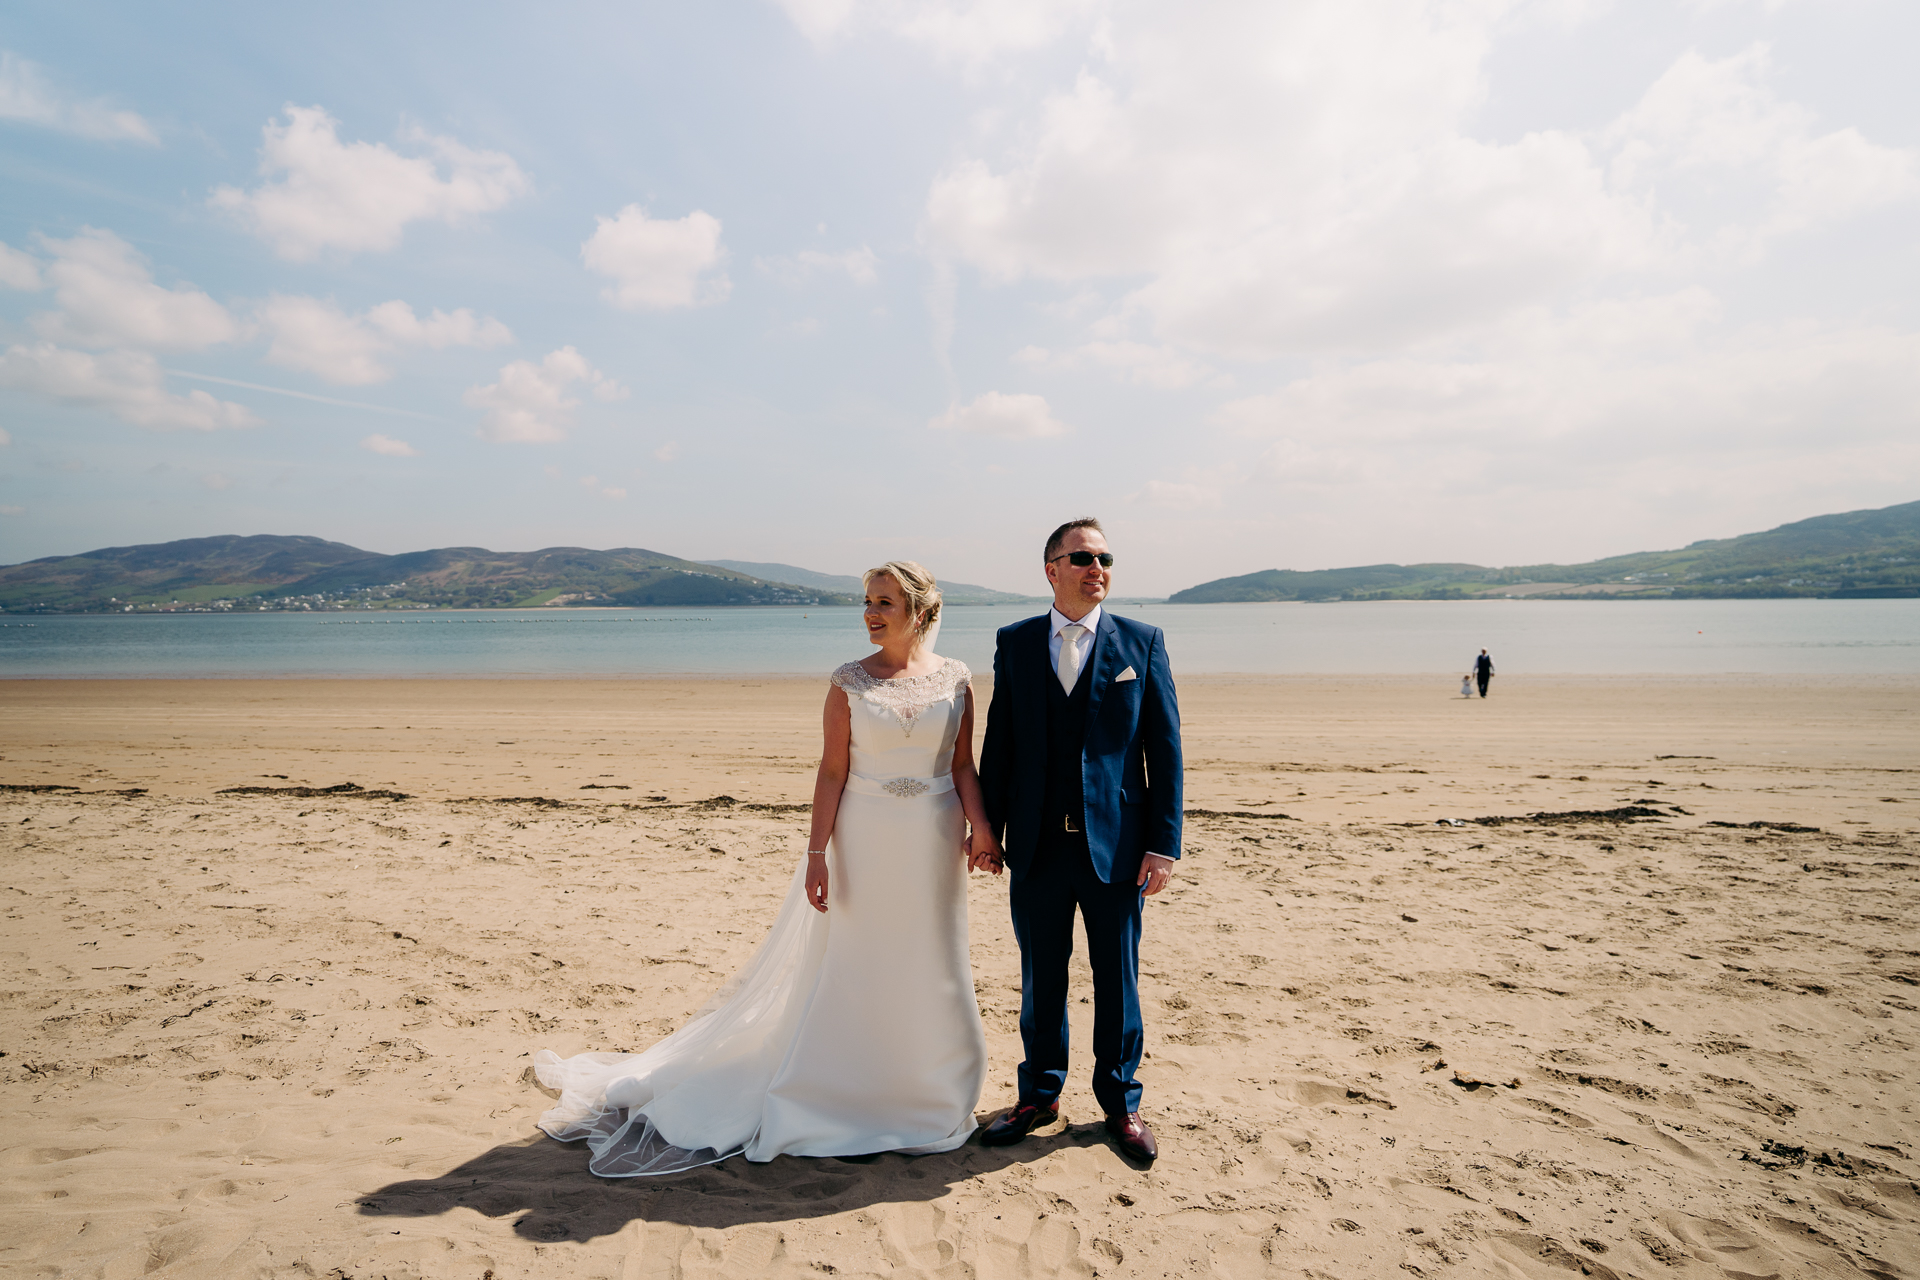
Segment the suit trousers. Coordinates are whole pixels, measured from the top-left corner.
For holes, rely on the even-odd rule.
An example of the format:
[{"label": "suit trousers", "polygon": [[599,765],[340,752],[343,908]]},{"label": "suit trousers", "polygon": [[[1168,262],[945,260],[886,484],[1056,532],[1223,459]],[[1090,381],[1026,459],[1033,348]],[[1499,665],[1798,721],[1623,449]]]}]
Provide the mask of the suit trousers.
[{"label": "suit trousers", "polygon": [[1143,1052],[1144,1036],[1137,984],[1143,897],[1134,875],[1116,876],[1116,883],[1102,883],[1093,866],[1083,834],[1046,833],[1024,871],[1015,871],[1009,891],[1012,919],[1022,956],[1022,999],[1020,1025],[1026,1057],[1017,1071],[1020,1101],[1051,1106],[1064,1088],[1069,1064],[1068,966],[1073,950],[1073,917],[1077,908],[1084,923],[1094,984],[1093,1092],[1107,1115],[1138,1111],[1142,1090],[1134,1077]]}]

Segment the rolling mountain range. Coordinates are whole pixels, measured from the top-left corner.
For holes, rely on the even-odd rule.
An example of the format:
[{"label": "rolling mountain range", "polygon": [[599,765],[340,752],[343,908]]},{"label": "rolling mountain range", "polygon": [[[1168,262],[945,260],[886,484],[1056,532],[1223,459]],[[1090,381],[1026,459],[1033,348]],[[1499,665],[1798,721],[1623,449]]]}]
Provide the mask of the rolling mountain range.
[{"label": "rolling mountain range", "polygon": [[446,548],[386,556],[309,536],[213,537],[99,550],[68,557],[50,557],[0,568],[0,608],[10,612],[115,612],[175,606],[233,609],[338,607],[348,603],[379,606],[516,607],[572,604],[682,606],[853,604],[854,596],[761,579],[748,574],[639,549],[550,548],[527,553],[502,553],[474,547]]},{"label": "rolling mountain range", "polygon": [[[226,536],[95,550],[0,567],[0,611],[11,613],[120,612],[183,608],[221,610],[434,607],[852,605],[859,602],[861,580],[773,562],[692,561],[633,547],[605,551],[560,547],[517,553],[458,546],[386,556],[311,536]],[[1572,565],[1541,564],[1497,569],[1461,563],[1389,564],[1312,571],[1270,570],[1203,583],[1170,596],[1169,603],[1541,597],[1920,597],[1920,501],[1891,507],[1816,517],[1759,533]],[[942,583],[953,604],[1015,604],[1038,599],[961,583]]]},{"label": "rolling mountain range", "polygon": [[1517,596],[1555,598],[1590,596],[1737,597],[1920,597],[1920,501],[1883,508],[1815,517],[1757,533],[1697,542],[1681,550],[1636,553],[1574,565],[1542,564],[1498,569],[1460,563],[1388,564],[1313,571],[1269,570],[1211,581],[1171,595],[1169,603],[1483,598]]},{"label": "rolling mountain range", "polygon": [[[859,576],[827,574],[780,563],[714,560],[703,563],[750,575],[765,580],[796,585],[860,598],[864,590],[864,582]],[[1024,596],[969,584],[940,580],[942,599],[949,604],[1013,604],[1045,599],[1041,597]]]}]

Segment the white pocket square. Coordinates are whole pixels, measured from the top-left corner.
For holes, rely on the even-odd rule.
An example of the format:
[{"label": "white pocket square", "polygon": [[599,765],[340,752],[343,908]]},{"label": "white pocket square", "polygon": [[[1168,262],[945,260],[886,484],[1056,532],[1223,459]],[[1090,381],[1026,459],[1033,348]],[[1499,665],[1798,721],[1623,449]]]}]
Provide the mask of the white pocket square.
[{"label": "white pocket square", "polygon": [[1129,681],[1137,679],[1137,674],[1131,666],[1128,667],[1115,677],[1114,683]]}]

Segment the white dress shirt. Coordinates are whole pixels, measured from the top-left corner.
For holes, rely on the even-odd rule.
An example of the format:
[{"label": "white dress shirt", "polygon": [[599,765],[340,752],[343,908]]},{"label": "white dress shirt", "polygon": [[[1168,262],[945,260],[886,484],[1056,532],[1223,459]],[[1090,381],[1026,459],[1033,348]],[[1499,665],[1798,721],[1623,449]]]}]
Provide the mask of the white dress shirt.
[{"label": "white dress shirt", "polygon": [[[1049,649],[1050,665],[1056,676],[1059,670],[1064,628],[1074,624],[1074,620],[1068,619],[1055,607],[1050,607],[1049,614],[1050,628]],[[1102,606],[1096,605],[1090,612],[1078,620],[1078,625],[1086,628],[1087,634],[1081,641],[1081,667],[1084,672],[1087,659],[1091,654],[1093,637],[1101,618]]]}]

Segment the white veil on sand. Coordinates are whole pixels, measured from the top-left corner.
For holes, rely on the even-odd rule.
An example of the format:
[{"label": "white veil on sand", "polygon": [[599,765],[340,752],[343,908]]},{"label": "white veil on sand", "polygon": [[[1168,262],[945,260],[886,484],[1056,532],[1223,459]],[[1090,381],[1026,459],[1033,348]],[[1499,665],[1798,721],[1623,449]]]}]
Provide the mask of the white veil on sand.
[{"label": "white veil on sand", "polygon": [[[538,1120],[539,1127],[558,1140],[587,1140],[592,1173],[607,1177],[667,1174],[714,1163],[741,1152],[759,1129],[763,1099],[782,1063],[820,971],[828,933],[825,916],[811,908],[805,897],[806,864],[803,858],[772,928],[746,964],[706,1001],[686,1025],[640,1054],[590,1053],[563,1059],[548,1049],[535,1054],[534,1070],[541,1084],[560,1093],[557,1103]],[[676,1139],[707,1142],[701,1147],[680,1146]]]}]

